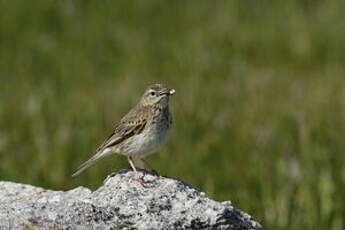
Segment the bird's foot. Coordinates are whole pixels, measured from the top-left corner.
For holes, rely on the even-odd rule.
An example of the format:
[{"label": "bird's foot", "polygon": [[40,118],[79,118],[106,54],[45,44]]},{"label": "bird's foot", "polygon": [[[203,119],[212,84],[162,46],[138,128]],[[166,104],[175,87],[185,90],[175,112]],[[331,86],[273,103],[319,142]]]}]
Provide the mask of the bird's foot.
[{"label": "bird's foot", "polygon": [[152,181],[146,180],[145,179],[145,175],[146,177],[145,171],[142,171],[141,176],[139,172],[135,171],[133,177],[132,175],[131,179],[138,182],[144,187],[152,187]]},{"label": "bird's foot", "polygon": [[141,175],[143,176],[136,175],[133,177],[133,181],[134,180],[140,183],[143,187],[147,188],[148,187],[152,187],[152,182],[150,181],[145,180],[145,174]]}]

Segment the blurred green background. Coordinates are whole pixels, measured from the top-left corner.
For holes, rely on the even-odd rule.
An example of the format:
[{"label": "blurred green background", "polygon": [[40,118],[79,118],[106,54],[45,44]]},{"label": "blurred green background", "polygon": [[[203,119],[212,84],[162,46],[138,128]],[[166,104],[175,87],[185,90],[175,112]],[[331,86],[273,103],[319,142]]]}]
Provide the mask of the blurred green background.
[{"label": "blurred green background", "polygon": [[172,100],[174,126],[170,140],[160,152],[147,159],[162,174],[181,178],[204,190],[212,199],[233,201],[234,205],[251,214],[268,229],[326,229],[339,230],[345,228],[345,67],[345,0],[296,0],[276,1],[258,0],[204,1],[136,1],[38,0],[32,1],[0,0],[0,179],[36,185],[51,189],[69,189],[81,185],[96,189],[109,173],[128,167],[126,159],[120,156],[109,156],[76,178],[71,178],[72,171],[88,158],[111,131],[115,124],[137,101],[148,84],[160,82],[176,89],[177,93]]}]

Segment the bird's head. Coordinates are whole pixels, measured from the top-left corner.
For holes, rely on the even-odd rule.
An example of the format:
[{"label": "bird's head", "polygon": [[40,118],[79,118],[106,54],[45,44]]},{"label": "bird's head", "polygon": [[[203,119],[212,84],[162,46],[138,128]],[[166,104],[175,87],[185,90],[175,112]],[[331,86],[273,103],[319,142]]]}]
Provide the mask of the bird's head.
[{"label": "bird's head", "polygon": [[168,106],[168,104],[170,96],[174,94],[176,90],[168,88],[161,84],[153,84],[148,87],[142,97],[141,102],[144,106],[149,106],[157,104],[161,105],[163,107]]}]

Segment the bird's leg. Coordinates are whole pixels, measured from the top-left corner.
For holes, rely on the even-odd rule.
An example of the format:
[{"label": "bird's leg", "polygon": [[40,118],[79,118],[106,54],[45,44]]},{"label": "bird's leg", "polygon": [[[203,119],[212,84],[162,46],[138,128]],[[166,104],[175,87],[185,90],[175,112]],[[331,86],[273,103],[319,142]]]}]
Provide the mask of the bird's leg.
[{"label": "bird's leg", "polygon": [[134,161],[135,165],[141,169],[143,169],[148,172],[157,176],[159,176],[159,175],[156,170],[154,170],[148,162],[142,158],[133,158],[133,163]]},{"label": "bird's leg", "polygon": [[143,169],[143,170],[145,169],[145,165],[143,160],[139,158],[135,157],[132,158],[134,164],[135,164],[138,169]]},{"label": "bird's leg", "polygon": [[134,162],[137,167],[138,168],[143,170],[143,172],[142,170],[143,174],[141,178],[142,179],[143,179],[146,173],[147,173],[145,165],[145,161],[143,159],[136,157],[135,157],[131,160],[133,160],[133,164]]},{"label": "bird's leg", "polygon": [[141,177],[140,178],[137,170],[135,166],[131,157],[132,156],[128,156],[128,161],[130,165],[134,171],[135,175],[135,180],[136,180],[142,185],[145,187],[145,185],[146,181]]},{"label": "bird's leg", "polygon": [[132,160],[131,156],[128,156],[127,158],[129,163],[135,174],[136,176],[138,173],[134,164]]}]

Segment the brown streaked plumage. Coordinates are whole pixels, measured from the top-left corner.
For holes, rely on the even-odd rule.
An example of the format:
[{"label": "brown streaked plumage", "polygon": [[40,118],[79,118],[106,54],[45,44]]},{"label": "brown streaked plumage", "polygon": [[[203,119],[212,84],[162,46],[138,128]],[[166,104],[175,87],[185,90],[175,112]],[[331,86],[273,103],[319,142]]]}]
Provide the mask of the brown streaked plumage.
[{"label": "brown streaked plumage", "polygon": [[115,127],[114,131],[98,148],[94,156],[80,166],[72,176],[76,176],[94,163],[99,159],[111,154],[116,153],[127,156],[129,162],[134,171],[136,172],[136,167],[134,163],[139,164],[142,168],[144,164],[143,158],[156,151],[163,144],[167,137],[171,126],[172,120],[169,108],[169,99],[171,95],[175,93],[175,90],[167,88],[160,84],[155,84],[148,87],[138,104],[126,115],[125,115]]}]

